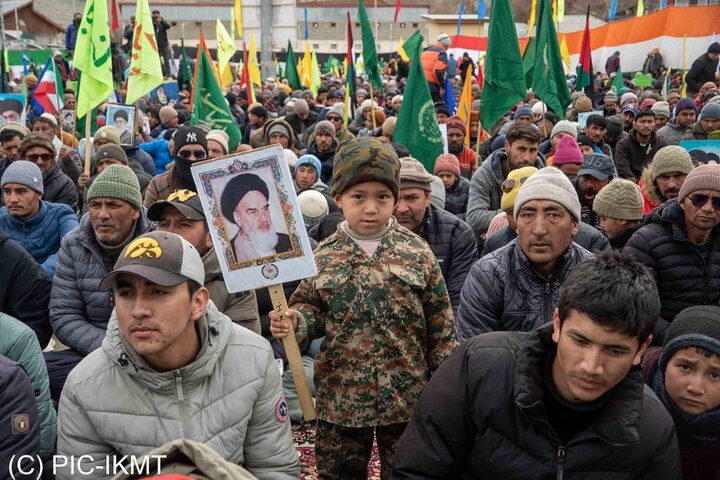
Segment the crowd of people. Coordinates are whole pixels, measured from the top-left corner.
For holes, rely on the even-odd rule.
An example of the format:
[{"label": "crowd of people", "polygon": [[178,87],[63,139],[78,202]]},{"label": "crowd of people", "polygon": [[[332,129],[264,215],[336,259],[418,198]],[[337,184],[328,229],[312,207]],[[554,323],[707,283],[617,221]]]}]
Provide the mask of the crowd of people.
[{"label": "crowd of people", "polygon": [[[450,37],[443,35],[420,56],[439,122],[447,127],[447,149],[429,170],[393,137],[407,81],[407,64],[397,56],[386,67],[380,92],[358,77],[350,109],[345,106],[345,79],[328,72],[317,90],[292,90],[283,77],[266,78],[252,103],[236,81],[224,97],[242,133],[242,143],[233,147],[226,132],[191,124],[187,84],[174,102],[161,88],[136,103],[148,126],[125,133],[106,123],[107,103],[100,106],[93,138],[78,139],[62,130],[59,115],[29,110],[26,124],[8,118],[0,129],[0,265],[0,405],[0,479],[18,455],[33,455],[49,467],[55,454],[72,460],[55,471],[58,479],[76,478],[73,461],[101,479],[107,457],[185,452],[169,457],[162,473],[203,472],[206,478],[300,478],[301,469],[290,426],[304,421],[282,339],[295,334],[317,409],[315,460],[320,479],[365,479],[374,442],[378,449],[382,478],[554,478],[720,479],[720,166],[715,152],[682,148],[681,141],[720,139],[719,43],[712,43],[687,74],[686,97],[677,83],[663,90],[662,55],[651,51],[645,69],[659,81],[651,88],[636,89],[628,77],[615,89],[621,59],[616,51],[586,91],[574,91],[567,111],[554,112],[532,92],[494,125],[479,124],[481,89],[472,60],[447,57]],[[277,312],[266,289],[229,293],[190,168],[193,163],[270,145],[280,145],[290,169],[318,271],[314,277],[284,284],[290,310]],[[290,249],[288,235],[269,235],[268,186],[251,173],[232,180],[220,199],[222,214],[238,228],[231,250],[238,259],[266,257]],[[442,102],[447,75],[457,98],[469,74],[474,99],[468,123]],[[64,90],[65,106],[74,106],[77,91]]]}]

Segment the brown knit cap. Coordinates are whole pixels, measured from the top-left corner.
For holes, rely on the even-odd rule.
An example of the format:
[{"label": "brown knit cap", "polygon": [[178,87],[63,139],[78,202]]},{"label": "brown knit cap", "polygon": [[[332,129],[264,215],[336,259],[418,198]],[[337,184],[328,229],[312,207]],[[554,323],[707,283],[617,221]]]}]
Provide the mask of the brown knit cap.
[{"label": "brown knit cap", "polygon": [[698,167],[692,170],[687,176],[679,192],[678,198],[678,202],[682,202],[686,196],[696,191],[703,190],[708,190],[720,193],[720,164],[706,164]]},{"label": "brown knit cap", "polygon": [[33,148],[37,147],[41,147],[47,149],[51,153],[53,157],[57,154],[54,146],[52,142],[46,137],[42,135],[33,133],[25,137],[20,144],[18,148],[18,153],[21,159],[24,159],[26,152]]},{"label": "brown knit cap", "polygon": [[428,192],[432,192],[432,175],[430,175],[419,161],[411,157],[405,157],[400,160],[400,189],[413,188],[418,188]]}]

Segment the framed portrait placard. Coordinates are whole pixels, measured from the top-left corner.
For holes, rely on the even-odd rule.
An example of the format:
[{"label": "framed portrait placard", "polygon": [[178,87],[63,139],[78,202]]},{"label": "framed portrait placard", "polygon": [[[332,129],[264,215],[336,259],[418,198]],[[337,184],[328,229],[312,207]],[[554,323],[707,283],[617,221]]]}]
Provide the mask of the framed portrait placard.
[{"label": "framed portrait placard", "polygon": [[136,106],[127,105],[108,105],[106,113],[106,125],[113,126],[118,130],[121,145],[133,145],[138,126]]},{"label": "framed portrait placard", "polygon": [[313,276],[317,271],[289,168],[282,149],[278,145],[231,155],[193,164],[191,171],[202,203],[217,256],[229,291],[234,292],[266,287]]}]

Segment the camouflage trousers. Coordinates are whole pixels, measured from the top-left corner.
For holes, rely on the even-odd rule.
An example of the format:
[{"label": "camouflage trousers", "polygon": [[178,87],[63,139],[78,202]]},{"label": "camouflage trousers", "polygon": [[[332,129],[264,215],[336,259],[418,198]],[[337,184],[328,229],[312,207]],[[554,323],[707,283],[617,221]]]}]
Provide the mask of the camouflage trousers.
[{"label": "camouflage trousers", "polygon": [[344,427],[324,421],[318,419],[315,448],[317,472],[321,480],[368,480],[368,463],[370,459],[374,435],[376,436],[381,464],[381,480],[386,480],[390,478],[394,453],[397,444],[408,423],[401,423],[382,426],[363,428],[356,428]]}]

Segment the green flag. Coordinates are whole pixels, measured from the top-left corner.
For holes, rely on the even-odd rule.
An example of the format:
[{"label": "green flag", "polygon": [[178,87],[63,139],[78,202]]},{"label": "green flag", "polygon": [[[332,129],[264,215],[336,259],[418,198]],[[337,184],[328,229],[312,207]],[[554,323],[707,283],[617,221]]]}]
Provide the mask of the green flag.
[{"label": "green flag", "polygon": [[107,4],[105,0],[87,0],[82,19],[78,31],[73,61],[74,67],[84,75],[83,82],[78,93],[76,113],[78,117],[82,117],[109,97],[113,92],[112,64],[107,9]]},{"label": "green flag", "polygon": [[488,130],[510,109],[526,97],[526,88],[523,67],[512,11],[508,0],[496,0],[492,2],[488,39],[488,47],[485,65],[485,77],[481,100],[480,115],[482,127]]},{"label": "green flag", "polygon": [[375,42],[365,6],[364,0],[359,0],[358,16],[360,21],[362,35],[363,53],[364,67],[370,83],[377,91],[381,91],[383,87],[378,68],[378,62]]},{"label": "green flag", "polygon": [[563,117],[566,106],[570,103],[571,99],[565,76],[560,49],[550,7],[548,0],[538,0],[538,11],[535,65],[533,76],[532,87],[538,97],[559,116]]},{"label": "green flag", "polygon": [[302,90],[302,85],[298,73],[296,60],[292,46],[290,40],[288,40],[287,55],[285,71],[285,77],[288,81],[288,85],[294,90]]},{"label": "green flag", "polygon": [[196,125],[202,122],[206,124],[212,129],[224,130],[229,135],[229,150],[233,150],[243,139],[237,123],[231,113],[216,78],[211,64],[203,48],[199,48],[196,70],[197,74],[193,88],[193,105],[191,123]]},{"label": "green flag", "polygon": [[404,48],[412,62],[404,95],[405,100],[399,114],[393,138],[394,142],[406,146],[413,157],[419,160],[425,167],[428,172],[432,172],[437,157],[443,153],[442,137],[437,122],[434,106],[420,60],[420,54],[423,38],[417,30],[404,44]]},{"label": "green flag", "polygon": [[527,88],[531,88],[534,71],[534,67],[536,48],[535,37],[530,37],[527,44],[525,51],[522,57],[524,76],[526,82]]},{"label": "green flag", "polygon": [[183,85],[187,85],[190,92],[192,88],[193,73],[188,60],[188,56],[184,46],[184,39],[181,39],[181,54],[180,67],[178,73],[177,79],[178,87],[181,91],[183,89]]},{"label": "green flag", "polygon": [[624,83],[622,70],[619,68],[615,75],[615,76],[612,82],[611,90],[613,90],[618,97],[622,95],[627,89]]},{"label": "green flag", "polygon": [[[75,132],[79,133],[80,135],[84,135],[85,129],[85,123],[88,115],[86,115],[81,117],[77,116],[75,124]],[[91,134],[93,134],[97,131],[98,127],[97,122],[97,110],[98,109],[94,108],[90,111],[89,116],[91,121]],[[76,91],[80,91],[82,80],[82,76],[81,72],[78,72],[77,80],[77,84]]]}]

